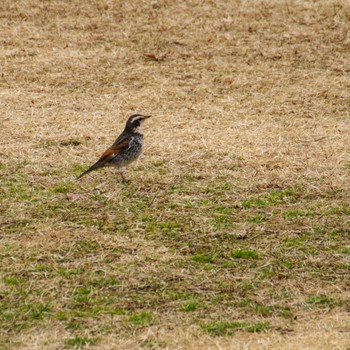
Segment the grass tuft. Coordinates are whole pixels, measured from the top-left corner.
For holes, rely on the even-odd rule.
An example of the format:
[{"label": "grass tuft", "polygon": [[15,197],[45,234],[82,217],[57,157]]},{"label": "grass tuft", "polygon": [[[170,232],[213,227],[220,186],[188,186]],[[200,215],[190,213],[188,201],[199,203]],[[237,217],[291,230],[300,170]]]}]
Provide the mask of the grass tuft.
[{"label": "grass tuft", "polygon": [[150,324],[153,320],[154,318],[151,312],[146,311],[142,311],[142,312],[132,314],[129,318],[129,322],[137,326],[146,326]]},{"label": "grass tuft", "polygon": [[249,325],[244,322],[229,322],[225,321],[221,322],[217,322],[213,321],[205,324],[201,324],[201,328],[206,331],[212,335],[217,336],[233,336],[236,331],[240,330],[248,332],[260,332],[269,328],[268,323],[260,322],[253,324]]},{"label": "grass tuft", "polygon": [[96,338],[80,337],[73,337],[75,338],[70,338],[66,340],[66,344],[75,348],[82,348],[88,346],[92,346],[97,344],[97,340]]},{"label": "grass tuft", "polygon": [[250,250],[236,250],[238,251],[234,251],[231,253],[231,257],[234,259],[258,259],[260,258],[260,254],[259,256],[258,252]]}]

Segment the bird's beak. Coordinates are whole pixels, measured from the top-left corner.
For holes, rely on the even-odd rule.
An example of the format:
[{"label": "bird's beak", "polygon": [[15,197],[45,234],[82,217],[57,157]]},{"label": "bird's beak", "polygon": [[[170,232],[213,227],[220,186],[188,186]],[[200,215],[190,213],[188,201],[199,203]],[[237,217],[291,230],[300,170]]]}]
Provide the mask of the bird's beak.
[{"label": "bird's beak", "polygon": [[148,116],[143,116],[144,119],[147,119],[151,117],[150,115]]}]

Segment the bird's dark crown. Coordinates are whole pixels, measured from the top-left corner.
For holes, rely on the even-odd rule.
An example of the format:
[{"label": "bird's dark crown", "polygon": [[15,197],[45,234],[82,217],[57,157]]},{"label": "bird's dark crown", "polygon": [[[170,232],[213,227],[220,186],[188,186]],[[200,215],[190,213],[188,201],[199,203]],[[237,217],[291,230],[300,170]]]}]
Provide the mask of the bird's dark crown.
[{"label": "bird's dark crown", "polygon": [[125,129],[128,130],[132,130],[132,131],[136,128],[140,127],[141,123],[146,119],[150,117],[151,116],[145,116],[138,114],[134,114],[130,116],[126,123]]}]

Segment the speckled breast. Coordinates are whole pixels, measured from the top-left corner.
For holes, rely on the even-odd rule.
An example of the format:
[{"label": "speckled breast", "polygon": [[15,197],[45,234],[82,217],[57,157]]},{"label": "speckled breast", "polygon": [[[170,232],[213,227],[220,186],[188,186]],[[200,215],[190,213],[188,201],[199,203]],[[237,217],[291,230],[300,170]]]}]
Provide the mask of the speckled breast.
[{"label": "speckled breast", "polygon": [[139,134],[140,135],[133,135],[131,138],[128,148],[122,151],[111,161],[113,165],[121,167],[126,165],[134,161],[139,157],[142,152],[143,144],[143,135]]}]

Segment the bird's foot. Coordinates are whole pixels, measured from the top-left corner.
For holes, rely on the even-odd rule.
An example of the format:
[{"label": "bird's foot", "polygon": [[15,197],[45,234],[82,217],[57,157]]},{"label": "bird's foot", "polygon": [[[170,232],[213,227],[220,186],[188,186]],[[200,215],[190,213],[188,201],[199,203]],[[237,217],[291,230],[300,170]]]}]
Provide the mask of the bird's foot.
[{"label": "bird's foot", "polygon": [[124,173],[120,173],[122,179],[122,183],[125,184],[131,183],[130,182],[130,181],[126,179],[124,175],[122,174]]}]

